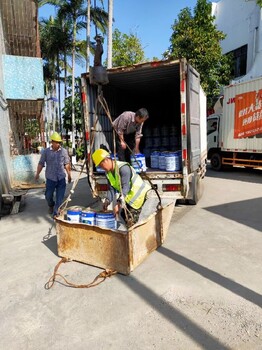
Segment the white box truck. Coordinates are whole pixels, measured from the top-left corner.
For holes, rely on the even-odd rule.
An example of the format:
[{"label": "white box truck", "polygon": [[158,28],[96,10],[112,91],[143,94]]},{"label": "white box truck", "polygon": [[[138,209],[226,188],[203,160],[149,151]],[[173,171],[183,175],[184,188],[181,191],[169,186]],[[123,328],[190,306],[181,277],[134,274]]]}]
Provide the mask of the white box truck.
[{"label": "white box truck", "polygon": [[221,99],[221,104],[222,108],[220,112],[210,115],[207,119],[207,138],[208,158],[213,169],[218,171],[225,167],[239,166],[253,168],[262,168],[262,78],[258,78],[252,80],[224,87],[224,93]]},{"label": "white box truck", "polygon": [[[142,177],[151,182],[157,190],[159,194],[176,199],[181,199],[196,204],[202,193],[202,183],[206,170],[207,145],[206,134],[206,97],[200,85],[200,77],[198,72],[183,59],[179,60],[148,62],[131,66],[107,69],[107,77],[104,85],[94,83],[94,77],[89,74],[82,74],[81,79],[82,107],[85,122],[86,144],[88,159],[87,165],[91,187],[102,196],[107,187],[107,182],[104,174],[96,170],[90,156],[95,149],[103,147],[114,153],[113,129],[105,107],[100,102],[102,97],[107,105],[112,121],[124,111],[135,111],[144,106],[149,112],[149,118],[143,126],[143,136],[140,143],[140,149],[146,160],[146,171],[141,173]],[[179,160],[179,165],[176,170],[170,171],[151,166],[152,156],[156,150],[159,156],[175,153],[180,155]]]}]

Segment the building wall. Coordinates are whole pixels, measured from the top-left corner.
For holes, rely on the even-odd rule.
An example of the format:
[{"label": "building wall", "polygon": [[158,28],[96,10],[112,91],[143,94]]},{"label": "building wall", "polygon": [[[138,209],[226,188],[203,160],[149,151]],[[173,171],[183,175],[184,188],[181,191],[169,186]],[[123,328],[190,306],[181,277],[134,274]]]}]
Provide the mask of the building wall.
[{"label": "building wall", "polygon": [[35,0],[0,0],[0,16],[1,20],[0,39],[0,89],[3,94],[3,101],[7,101],[8,108],[0,106],[0,192],[8,193],[13,187],[25,183],[34,184],[34,175],[40,155],[32,154],[25,154],[33,151],[31,147],[26,148],[27,135],[25,130],[25,126],[28,120],[36,120],[40,121],[41,117],[44,94],[43,70],[40,52],[37,3]]},{"label": "building wall", "polygon": [[[255,0],[222,0],[212,4],[213,8],[213,14],[215,17],[215,23],[218,29],[224,32],[228,36],[221,43],[222,50],[224,54],[236,49],[247,44],[248,45],[247,62],[247,72],[251,71],[258,55],[259,55],[262,50],[262,29],[261,10],[259,6],[257,5]],[[262,73],[262,65],[261,67],[261,75]]]},{"label": "building wall", "polygon": [[2,59],[4,74],[4,86],[7,99],[18,100],[36,100],[45,98],[44,97],[43,66],[41,58],[10,55],[3,55]]},{"label": "building wall", "polygon": [[4,38],[1,17],[0,15],[0,195],[8,192],[10,188],[10,180],[9,182],[11,171],[10,149],[9,142],[10,125],[9,118],[9,114],[6,101],[4,88],[3,77],[2,55],[5,54]]}]

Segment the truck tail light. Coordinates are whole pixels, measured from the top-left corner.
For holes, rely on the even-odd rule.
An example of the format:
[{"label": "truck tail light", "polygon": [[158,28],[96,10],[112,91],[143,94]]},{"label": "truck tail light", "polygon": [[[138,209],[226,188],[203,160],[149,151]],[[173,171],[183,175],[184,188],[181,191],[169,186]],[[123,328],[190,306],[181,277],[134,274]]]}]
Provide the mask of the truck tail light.
[{"label": "truck tail light", "polygon": [[83,91],[81,94],[83,104],[84,103],[85,103],[87,99],[87,97],[85,93]]},{"label": "truck tail light", "polygon": [[96,188],[98,192],[99,191],[108,191],[109,187],[108,184],[97,184]]},{"label": "truck tail light", "polygon": [[176,191],[180,191],[181,189],[181,185],[179,184],[164,184],[162,187],[163,192],[165,192],[170,191],[168,192]]}]

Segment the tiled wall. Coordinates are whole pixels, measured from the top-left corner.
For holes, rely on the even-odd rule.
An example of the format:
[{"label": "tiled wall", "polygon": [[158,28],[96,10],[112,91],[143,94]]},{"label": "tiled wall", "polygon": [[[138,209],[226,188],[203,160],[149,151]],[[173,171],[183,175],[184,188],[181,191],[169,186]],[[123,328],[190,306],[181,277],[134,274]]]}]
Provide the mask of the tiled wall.
[{"label": "tiled wall", "polygon": [[20,100],[35,100],[44,98],[44,89],[43,74],[42,59],[33,57],[16,56],[8,55],[3,55],[2,60],[3,60],[4,86],[6,97],[7,99]]}]

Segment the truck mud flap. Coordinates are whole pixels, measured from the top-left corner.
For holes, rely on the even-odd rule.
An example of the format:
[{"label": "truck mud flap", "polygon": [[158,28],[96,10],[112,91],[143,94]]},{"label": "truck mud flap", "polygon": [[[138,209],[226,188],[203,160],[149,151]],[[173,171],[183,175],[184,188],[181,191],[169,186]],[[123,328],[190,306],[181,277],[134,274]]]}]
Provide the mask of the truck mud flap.
[{"label": "truck mud flap", "polygon": [[187,198],[182,199],[178,199],[176,202],[177,204],[192,205],[196,205],[201,197],[204,191],[204,183],[203,178],[201,178],[200,174],[199,174],[195,172],[192,176],[191,180],[189,183],[189,192]]}]

